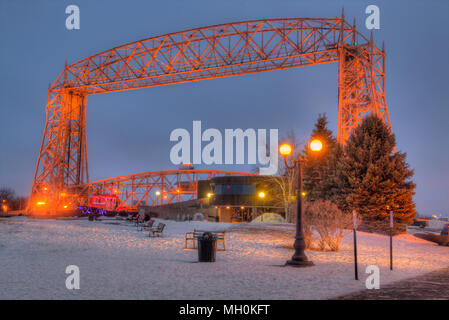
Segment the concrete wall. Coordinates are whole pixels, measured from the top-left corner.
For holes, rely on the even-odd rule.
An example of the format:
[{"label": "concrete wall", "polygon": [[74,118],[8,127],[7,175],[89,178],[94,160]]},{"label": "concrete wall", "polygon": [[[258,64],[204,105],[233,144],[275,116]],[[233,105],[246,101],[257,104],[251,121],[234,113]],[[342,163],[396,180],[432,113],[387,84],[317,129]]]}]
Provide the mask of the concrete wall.
[{"label": "concrete wall", "polygon": [[209,206],[206,201],[201,202],[201,200],[191,200],[180,203],[163,205],[164,206],[145,207],[146,214],[149,214],[154,217],[158,218],[174,220],[184,220],[193,219],[196,213],[201,213],[204,215],[205,221],[217,221],[218,217],[218,209],[212,206]]}]

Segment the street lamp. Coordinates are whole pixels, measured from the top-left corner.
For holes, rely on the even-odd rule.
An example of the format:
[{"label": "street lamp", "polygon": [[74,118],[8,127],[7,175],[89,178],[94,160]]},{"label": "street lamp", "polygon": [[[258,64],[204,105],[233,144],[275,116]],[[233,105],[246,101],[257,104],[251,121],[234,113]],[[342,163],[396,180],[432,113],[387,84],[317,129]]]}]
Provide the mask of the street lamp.
[{"label": "street lamp", "polygon": [[161,192],[160,190],[156,190],[155,192],[156,198],[155,202],[157,206],[158,204],[161,205],[163,204],[163,200],[161,196]]},{"label": "street lamp", "polygon": [[292,153],[292,148],[289,144],[285,143],[280,145],[279,150],[280,154],[285,157],[288,156]]},{"label": "street lamp", "polygon": [[313,139],[310,143],[310,149],[313,151],[320,151],[322,150],[323,146],[321,141],[317,139]]},{"label": "street lamp", "polygon": [[[298,184],[296,201],[297,203],[296,232],[294,245],[295,251],[291,259],[286,262],[286,266],[303,267],[314,266],[313,262],[308,259],[305,253],[305,245],[303,229],[303,202],[302,179],[302,162],[305,160],[300,156],[293,161],[297,165]],[[279,151],[282,156],[284,156],[285,165],[287,170],[295,168],[293,166],[288,166],[287,157],[290,156],[293,150],[292,146],[288,144],[281,144]],[[310,143],[309,147],[311,151],[317,152],[321,150],[323,146],[321,141],[317,139],[313,139]]]}]

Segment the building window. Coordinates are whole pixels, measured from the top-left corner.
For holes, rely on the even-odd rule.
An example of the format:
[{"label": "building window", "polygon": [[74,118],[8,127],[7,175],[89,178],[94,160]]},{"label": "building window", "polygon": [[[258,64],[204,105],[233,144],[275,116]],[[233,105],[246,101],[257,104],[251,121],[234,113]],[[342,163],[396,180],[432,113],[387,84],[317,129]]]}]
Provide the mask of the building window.
[{"label": "building window", "polygon": [[217,184],[219,185],[215,185],[215,194],[218,195],[254,195],[256,190],[256,189],[255,185],[243,184]]}]

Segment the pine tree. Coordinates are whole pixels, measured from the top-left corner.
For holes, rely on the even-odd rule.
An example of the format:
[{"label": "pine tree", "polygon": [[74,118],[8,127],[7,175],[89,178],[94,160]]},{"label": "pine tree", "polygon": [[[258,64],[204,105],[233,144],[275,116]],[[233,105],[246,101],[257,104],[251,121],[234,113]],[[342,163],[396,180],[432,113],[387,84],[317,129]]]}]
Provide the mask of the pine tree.
[{"label": "pine tree", "polygon": [[344,150],[345,156],[338,161],[337,174],[335,182],[338,187],[334,195],[334,199],[342,210],[354,209],[365,219],[369,221],[379,221],[386,220],[389,215],[390,210],[393,210],[396,222],[409,223],[416,214],[415,205],[413,201],[414,190],[416,186],[411,179],[414,173],[406,162],[406,153],[394,152],[395,144],[395,137],[381,119],[373,115],[364,119],[360,125],[355,129],[350,137]]},{"label": "pine tree", "polygon": [[310,150],[307,145],[303,151],[304,159],[305,159],[303,167],[303,188],[306,193],[306,199],[309,201],[314,201],[319,199],[324,200],[330,200],[333,196],[332,192],[334,179],[330,178],[335,174],[337,160],[336,154],[339,153],[340,149],[333,135],[332,131],[327,128],[328,121],[325,114],[320,114],[311,135],[310,141],[314,139],[319,139],[323,144],[323,149],[318,152]]}]

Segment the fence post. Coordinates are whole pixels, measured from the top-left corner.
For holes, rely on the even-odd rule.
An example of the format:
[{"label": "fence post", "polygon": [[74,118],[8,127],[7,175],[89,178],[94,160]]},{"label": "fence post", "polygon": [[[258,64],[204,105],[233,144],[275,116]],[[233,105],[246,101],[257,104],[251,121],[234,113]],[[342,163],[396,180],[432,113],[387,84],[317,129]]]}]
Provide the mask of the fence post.
[{"label": "fence post", "polygon": [[393,211],[390,211],[390,270],[393,270],[393,233],[394,219],[394,215]]},{"label": "fence post", "polygon": [[354,262],[355,280],[359,280],[358,277],[358,271],[357,252],[357,236],[356,232],[357,226],[357,213],[354,209],[353,211],[353,230],[354,248]]}]

